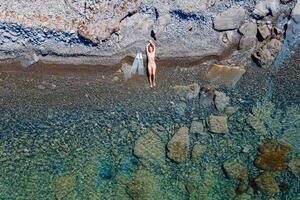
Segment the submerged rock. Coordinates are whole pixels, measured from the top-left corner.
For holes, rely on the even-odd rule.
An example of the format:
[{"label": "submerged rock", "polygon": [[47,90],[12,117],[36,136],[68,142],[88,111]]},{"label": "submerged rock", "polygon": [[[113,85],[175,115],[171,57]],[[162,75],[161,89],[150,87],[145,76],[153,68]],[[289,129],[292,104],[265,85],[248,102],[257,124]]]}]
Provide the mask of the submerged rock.
[{"label": "submerged rock", "polygon": [[147,133],[139,137],[135,143],[134,148],[134,155],[135,155],[143,161],[152,163],[153,164],[163,164],[165,161],[165,146],[163,142],[161,141],[160,137],[151,131],[148,131]]},{"label": "submerged rock", "polygon": [[290,151],[290,147],[284,144],[277,143],[274,139],[262,145],[259,149],[260,153],[256,158],[254,161],[255,166],[260,169],[270,171],[281,171],[286,169],[287,167],[286,154]]},{"label": "submerged rock", "polygon": [[194,121],[191,123],[190,132],[190,133],[195,134],[203,134],[204,132],[204,127],[202,121]]},{"label": "submerged rock", "polygon": [[56,180],[54,184],[55,192],[57,199],[63,199],[70,193],[75,189],[76,183],[76,179],[75,175],[71,174],[67,175],[65,175],[60,177]]},{"label": "submerged rock", "polygon": [[209,81],[213,83],[219,85],[217,84],[228,86],[226,87],[234,88],[236,84],[241,78],[246,71],[244,67],[233,66],[229,66],[221,65],[213,64],[215,65],[212,65],[208,72],[206,76]]},{"label": "submerged rock", "polygon": [[227,116],[218,116],[212,115],[208,117],[207,120],[208,127],[210,132],[219,134],[223,134],[228,133],[229,130],[228,129],[227,120]]},{"label": "submerged rock", "polygon": [[230,103],[230,99],[227,95],[226,97],[226,94],[222,92],[216,91],[215,93],[215,97],[214,99],[215,105],[218,111],[222,112],[229,104]]},{"label": "submerged rock", "polygon": [[185,86],[179,85],[178,85],[174,87],[175,90],[178,95],[184,97],[188,99],[192,99],[198,97],[199,95],[200,90],[200,86],[196,83],[193,84]]},{"label": "submerged rock", "polygon": [[134,175],[132,179],[127,184],[127,192],[133,200],[145,200],[160,199],[164,199],[165,195],[162,189],[161,184],[161,178],[153,173],[147,170],[141,169],[139,169]]},{"label": "submerged rock", "polygon": [[238,161],[234,160],[235,161],[226,161],[223,165],[224,170],[226,174],[230,179],[234,179],[245,180],[248,178],[248,172],[247,167],[243,165]]},{"label": "submerged rock", "polygon": [[192,157],[193,161],[198,162],[200,161],[200,158],[204,151],[205,151],[206,147],[207,146],[198,143],[194,145],[192,152]]},{"label": "submerged rock", "polygon": [[295,176],[300,177],[300,157],[295,157],[297,158],[294,158],[290,160],[288,165],[290,169]]},{"label": "submerged rock", "polygon": [[215,94],[215,88],[209,85],[204,85],[206,86],[202,86],[200,90],[200,102],[201,106],[208,107],[213,106],[214,102],[213,103]]},{"label": "submerged rock", "polygon": [[213,21],[215,29],[220,31],[237,29],[239,27],[245,16],[245,9],[241,7],[238,7],[234,8],[230,8],[216,17],[215,17]]},{"label": "submerged rock", "polygon": [[271,173],[269,172],[262,172],[255,180],[256,184],[259,190],[268,195],[274,195],[274,194],[279,192],[279,187],[276,181],[273,177]]},{"label": "submerged rock", "polygon": [[189,129],[186,127],[181,127],[175,134],[169,142],[167,146],[168,150],[168,154],[167,154],[170,159],[176,162],[181,162],[185,161],[188,157],[190,141],[189,136]]}]

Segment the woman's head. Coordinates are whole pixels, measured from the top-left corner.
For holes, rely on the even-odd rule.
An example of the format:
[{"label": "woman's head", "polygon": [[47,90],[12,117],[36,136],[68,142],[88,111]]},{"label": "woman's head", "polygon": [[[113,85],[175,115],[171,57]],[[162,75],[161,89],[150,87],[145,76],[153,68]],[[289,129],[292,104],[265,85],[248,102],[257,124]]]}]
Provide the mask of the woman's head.
[{"label": "woman's head", "polygon": [[154,46],[150,43],[148,47],[148,50],[151,54],[154,50]]}]

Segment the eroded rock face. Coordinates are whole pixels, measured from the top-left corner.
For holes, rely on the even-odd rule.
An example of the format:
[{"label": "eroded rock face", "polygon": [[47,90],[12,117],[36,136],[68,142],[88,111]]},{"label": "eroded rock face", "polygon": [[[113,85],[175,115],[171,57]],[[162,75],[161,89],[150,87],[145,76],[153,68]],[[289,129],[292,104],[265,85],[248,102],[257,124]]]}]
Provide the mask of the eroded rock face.
[{"label": "eroded rock face", "polygon": [[185,161],[188,157],[190,141],[189,136],[189,129],[186,127],[181,127],[177,132],[172,138],[169,142],[167,146],[168,150],[168,154],[167,154],[170,159],[176,162],[181,162]]}]

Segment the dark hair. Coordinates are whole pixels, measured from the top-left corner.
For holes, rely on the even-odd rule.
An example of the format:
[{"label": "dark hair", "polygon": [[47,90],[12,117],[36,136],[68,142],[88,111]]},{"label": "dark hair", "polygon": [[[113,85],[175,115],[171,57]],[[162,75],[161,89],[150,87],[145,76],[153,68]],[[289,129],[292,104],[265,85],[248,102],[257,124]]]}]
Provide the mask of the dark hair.
[{"label": "dark hair", "polygon": [[155,51],[154,50],[154,48],[153,44],[150,43],[149,47],[148,48],[149,53],[150,52],[150,48],[151,46],[153,50],[151,52]]}]

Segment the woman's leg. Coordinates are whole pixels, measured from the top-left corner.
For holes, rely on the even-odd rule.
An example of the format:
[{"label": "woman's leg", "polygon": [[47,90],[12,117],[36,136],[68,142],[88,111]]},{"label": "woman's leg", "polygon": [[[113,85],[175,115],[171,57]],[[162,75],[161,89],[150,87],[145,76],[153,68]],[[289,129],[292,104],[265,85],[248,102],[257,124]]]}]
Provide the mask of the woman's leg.
[{"label": "woman's leg", "polygon": [[153,77],[153,86],[156,86],[156,67],[157,66],[153,67],[152,71]]},{"label": "woman's leg", "polygon": [[153,87],[152,76],[152,68],[150,67],[148,67],[148,76],[150,87]]}]

